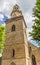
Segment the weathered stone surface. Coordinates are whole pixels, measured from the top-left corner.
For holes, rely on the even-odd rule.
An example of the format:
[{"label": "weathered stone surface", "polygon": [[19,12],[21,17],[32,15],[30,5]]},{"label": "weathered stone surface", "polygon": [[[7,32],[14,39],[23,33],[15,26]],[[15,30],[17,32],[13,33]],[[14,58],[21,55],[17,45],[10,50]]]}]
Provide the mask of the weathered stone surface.
[{"label": "weathered stone surface", "polygon": [[[20,13],[17,9],[16,11],[14,11],[11,13],[12,17],[15,13],[16,15],[17,16],[10,18],[10,19],[6,21],[6,36],[5,47],[3,52],[2,61],[2,65],[32,65],[32,55],[34,55],[36,59],[36,64],[39,65],[40,65],[40,48],[38,48],[32,45],[33,44],[28,44],[27,40],[26,27],[27,27],[25,23],[24,19],[21,13],[21,11]],[[12,31],[12,26],[15,25],[15,31]],[[15,53],[14,57],[13,55],[13,48],[15,52]]]}]

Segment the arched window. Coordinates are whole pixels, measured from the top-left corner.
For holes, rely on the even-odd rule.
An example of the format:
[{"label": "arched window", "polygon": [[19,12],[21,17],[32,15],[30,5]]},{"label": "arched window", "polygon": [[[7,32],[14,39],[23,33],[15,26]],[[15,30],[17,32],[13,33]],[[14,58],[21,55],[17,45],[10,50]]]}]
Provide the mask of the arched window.
[{"label": "arched window", "polygon": [[36,65],[36,60],[34,55],[32,55],[32,65]]},{"label": "arched window", "polygon": [[12,31],[15,31],[15,25],[12,26]]}]

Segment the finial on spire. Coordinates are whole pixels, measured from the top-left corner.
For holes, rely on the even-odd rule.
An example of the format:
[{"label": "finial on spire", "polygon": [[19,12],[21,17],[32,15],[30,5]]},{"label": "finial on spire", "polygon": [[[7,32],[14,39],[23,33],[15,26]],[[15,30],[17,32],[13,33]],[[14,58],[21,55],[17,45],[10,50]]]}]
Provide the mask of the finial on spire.
[{"label": "finial on spire", "polygon": [[19,10],[19,6],[17,4],[15,5],[14,6],[13,10]]},{"label": "finial on spire", "polygon": [[22,14],[23,13],[19,10],[19,6],[16,4],[15,6],[14,4],[13,10],[11,14],[11,16],[21,16]]}]

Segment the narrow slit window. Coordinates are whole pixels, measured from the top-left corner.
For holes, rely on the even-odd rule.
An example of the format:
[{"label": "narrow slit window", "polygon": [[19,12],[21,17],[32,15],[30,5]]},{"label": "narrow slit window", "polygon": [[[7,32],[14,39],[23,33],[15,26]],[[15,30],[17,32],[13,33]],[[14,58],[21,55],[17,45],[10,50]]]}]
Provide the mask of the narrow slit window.
[{"label": "narrow slit window", "polygon": [[12,31],[15,31],[15,25],[12,26]]},{"label": "narrow slit window", "polygon": [[13,48],[12,53],[12,57],[16,56],[15,55],[15,50]]},{"label": "narrow slit window", "polygon": [[32,65],[36,65],[36,60],[34,55],[32,55]]}]

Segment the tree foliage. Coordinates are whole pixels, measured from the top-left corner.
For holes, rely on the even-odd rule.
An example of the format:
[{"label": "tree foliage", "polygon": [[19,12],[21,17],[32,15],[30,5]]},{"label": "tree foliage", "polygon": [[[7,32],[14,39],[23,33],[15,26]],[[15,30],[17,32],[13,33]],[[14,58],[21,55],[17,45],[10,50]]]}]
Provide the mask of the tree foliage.
[{"label": "tree foliage", "polygon": [[40,44],[40,0],[36,0],[36,3],[33,9],[33,15],[35,19],[33,21],[34,23],[32,27],[32,32],[30,32],[30,36],[32,36],[32,39],[38,41]]},{"label": "tree foliage", "polygon": [[0,26],[0,52],[1,54],[3,47],[4,49],[5,37],[5,27],[1,25]]}]

